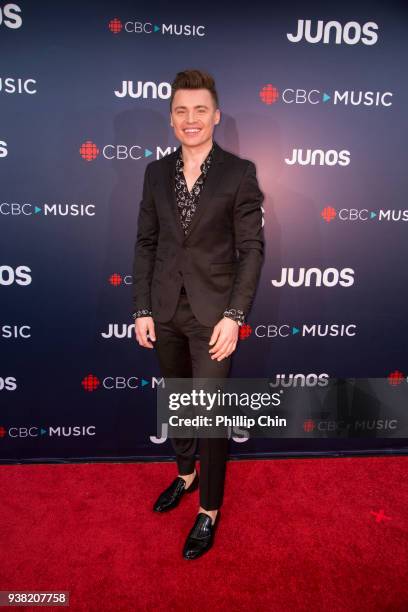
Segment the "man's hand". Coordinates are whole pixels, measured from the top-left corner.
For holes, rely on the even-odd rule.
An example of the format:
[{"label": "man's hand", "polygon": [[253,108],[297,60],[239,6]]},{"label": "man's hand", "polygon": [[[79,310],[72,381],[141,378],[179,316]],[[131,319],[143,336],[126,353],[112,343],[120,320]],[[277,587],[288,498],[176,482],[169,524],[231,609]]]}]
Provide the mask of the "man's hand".
[{"label": "man's hand", "polygon": [[235,350],[238,339],[239,326],[237,322],[227,317],[223,317],[215,326],[209,342],[210,345],[216,342],[214,346],[208,350],[211,355],[211,359],[216,359],[220,362],[223,358],[227,357]]},{"label": "man's hand", "polygon": [[154,348],[154,345],[147,338],[147,334],[149,335],[150,339],[154,341],[156,340],[155,334],[154,319],[150,316],[146,316],[144,317],[137,317],[135,320],[135,332],[136,338],[139,344],[144,347],[149,348]]}]

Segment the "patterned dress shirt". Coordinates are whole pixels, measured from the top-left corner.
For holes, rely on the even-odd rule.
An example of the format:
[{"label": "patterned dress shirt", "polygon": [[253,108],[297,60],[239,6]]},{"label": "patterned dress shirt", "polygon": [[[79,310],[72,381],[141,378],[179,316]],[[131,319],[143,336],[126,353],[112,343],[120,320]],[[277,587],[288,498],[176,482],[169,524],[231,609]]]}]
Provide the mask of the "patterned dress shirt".
[{"label": "patterned dress shirt", "polygon": [[[184,164],[182,154],[182,149],[180,148],[176,161],[175,182],[175,191],[177,204],[180,220],[185,235],[199,204],[199,199],[213,158],[214,144],[200,167],[201,173],[194,184],[190,192],[189,192],[183,171]],[[223,312],[224,316],[231,318],[241,324],[244,322],[244,314],[242,310],[230,308]],[[132,315],[134,319],[143,316],[153,316],[150,309],[144,308],[137,311]]]}]

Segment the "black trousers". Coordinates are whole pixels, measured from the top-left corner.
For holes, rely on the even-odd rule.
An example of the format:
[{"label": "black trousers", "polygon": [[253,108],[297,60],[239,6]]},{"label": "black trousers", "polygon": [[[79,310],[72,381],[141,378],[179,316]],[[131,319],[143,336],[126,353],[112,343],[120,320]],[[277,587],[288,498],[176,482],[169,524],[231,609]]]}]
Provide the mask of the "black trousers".
[{"label": "black trousers", "polygon": [[[231,355],[219,361],[211,358],[209,341],[212,334],[213,328],[202,325],[193,314],[185,289],[182,287],[176,311],[172,319],[168,322],[163,323],[155,321],[156,342],[155,347],[158,357],[162,376],[172,378],[226,378],[229,373],[231,362]],[[228,438],[170,438],[176,455],[179,474],[184,475],[193,473],[195,465],[195,456],[199,439],[200,448],[200,506],[207,510],[214,510],[220,508],[223,498],[227,456],[228,452]]]}]

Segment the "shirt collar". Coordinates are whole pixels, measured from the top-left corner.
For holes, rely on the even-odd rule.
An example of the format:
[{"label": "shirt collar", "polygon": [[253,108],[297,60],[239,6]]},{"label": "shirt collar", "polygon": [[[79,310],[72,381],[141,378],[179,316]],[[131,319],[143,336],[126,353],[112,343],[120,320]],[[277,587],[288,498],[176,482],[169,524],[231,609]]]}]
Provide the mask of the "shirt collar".
[{"label": "shirt collar", "polygon": [[[200,168],[202,172],[205,172],[210,164],[212,160],[213,155],[215,146],[213,140],[213,144],[207,156],[201,165]],[[180,146],[177,158],[177,164],[180,169],[183,168],[184,164],[182,154],[182,147]]]}]

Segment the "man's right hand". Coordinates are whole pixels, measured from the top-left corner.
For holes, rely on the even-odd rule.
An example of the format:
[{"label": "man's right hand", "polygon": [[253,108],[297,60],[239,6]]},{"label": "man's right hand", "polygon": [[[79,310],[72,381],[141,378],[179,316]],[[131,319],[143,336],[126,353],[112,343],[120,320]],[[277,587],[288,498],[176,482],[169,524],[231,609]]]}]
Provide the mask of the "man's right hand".
[{"label": "man's right hand", "polygon": [[156,340],[155,334],[154,319],[150,316],[143,317],[137,317],[135,320],[135,332],[136,338],[139,344],[144,347],[149,348],[154,348],[154,346],[147,337],[149,334],[150,339],[154,341]]}]

